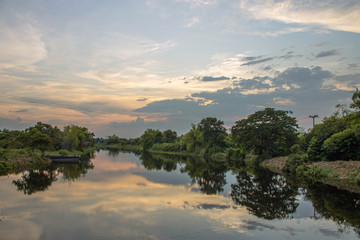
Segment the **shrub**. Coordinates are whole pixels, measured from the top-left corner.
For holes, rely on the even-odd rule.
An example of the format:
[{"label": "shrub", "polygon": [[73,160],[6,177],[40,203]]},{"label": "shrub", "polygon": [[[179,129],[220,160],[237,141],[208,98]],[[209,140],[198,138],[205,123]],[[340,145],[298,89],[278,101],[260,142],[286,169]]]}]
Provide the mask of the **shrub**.
[{"label": "shrub", "polygon": [[359,155],[359,151],[360,145],[359,139],[357,139],[355,131],[352,129],[347,129],[341,132],[333,134],[332,136],[325,140],[322,146],[322,150],[325,158],[326,158],[332,161],[339,160],[353,160],[358,159]]},{"label": "shrub", "polygon": [[284,172],[295,173],[298,167],[303,165],[309,161],[308,159],[308,155],[306,154],[301,154],[297,153],[295,154],[291,154],[288,159],[285,163],[283,169]]}]

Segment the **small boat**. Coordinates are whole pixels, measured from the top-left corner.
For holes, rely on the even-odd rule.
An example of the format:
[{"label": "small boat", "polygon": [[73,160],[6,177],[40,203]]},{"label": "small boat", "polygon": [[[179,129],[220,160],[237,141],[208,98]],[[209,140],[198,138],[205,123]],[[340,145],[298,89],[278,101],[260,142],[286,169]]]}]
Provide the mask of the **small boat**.
[{"label": "small boat", "polygon": [[78,155],[63,155],[59,156],[49,155],[44,156],[50,159],[52,163],[80,163],[80,161],[81,157]]}]

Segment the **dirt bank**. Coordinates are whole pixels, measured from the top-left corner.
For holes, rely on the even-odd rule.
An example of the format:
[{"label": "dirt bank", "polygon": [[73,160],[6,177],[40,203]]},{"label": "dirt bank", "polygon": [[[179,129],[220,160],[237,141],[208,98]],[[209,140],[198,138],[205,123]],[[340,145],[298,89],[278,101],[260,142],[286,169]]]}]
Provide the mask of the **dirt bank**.
[{"label": "dirt bank", "polygon": [[[328,173],[328,178],[321,180],[321,182],[334,186],[338,187],[339,189],[343,189],[355,192],[360,192],[360,161],[337,161],[327,162],[324,161],[320,162],[312,163],[308,165],[310,168],[315,167],[320,168],[323,172]],[[270,159],[264,161],[262,165],[267,168],[277,173],[281,173],[285,163],[289,157],[278,157]]]}]

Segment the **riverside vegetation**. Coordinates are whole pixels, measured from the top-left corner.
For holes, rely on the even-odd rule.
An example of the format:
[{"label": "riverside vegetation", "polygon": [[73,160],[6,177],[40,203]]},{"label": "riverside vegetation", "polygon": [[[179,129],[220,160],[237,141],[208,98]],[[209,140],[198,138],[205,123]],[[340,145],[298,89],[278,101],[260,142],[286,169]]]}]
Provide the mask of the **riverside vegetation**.
[{"label": "riverside vegetation", "polygon": [[12,173],[18,173],[27,170],[31,171],[48,169],[50,164],[50,159],[45,157],[45,153],[53,155],[89,155],[95,151],[95,137],[94,133],[89,132],[87,128],[71,125],[64,127],[63,131],[56,127],[39,122],[35,126],[30,127],[23,131],[11,131],[6,129],[0,130],[0,176]]},{"label": "riverside vegetation", "polygon": [[[261,165],[276,171],[313,181],[343,180],[360,184],[360,91],[356,89],[352,96],[353,103],[348,107],[344,105],[337,105],[337,110],[332,116],[324,118],[322,123],[316,125],[308,133],[300,131],[296,119],[291,116],[292,112],[270,108],[258,111],[241,120],[235,122],[228,133],[221,120],[213,117],[204,118],[197,124],[193,124],[189,132],[181,136],[172,130],[161,131],[157,129],[147,129],[139,138],[131,139],[121,138],[115,135],[96,139],[99,147],[107,149],[118,149],[181,155],[204,156],[208,157],[214,161],[225,161],[229,164],[238,166]],[[39,122],[34,126],[22,131],[12,131],[4,129],[0,133],[0,174],[4,175],[21,168],[33,168],[40,164],[49,164],[44,156],[46,151],[57,155],[78,154],[94,151],[95,141],[95,135],[86,128],[72,125],[65,127],[63,131],[56,127]],[[347,169],[345,173],[340,170]]]},{"label": "riverside vegetation", "polygon": [[253,165],[261,165],[270,169],[308,181],[321,181],[336,184],[343,181],[360,185],[360,92],[357,88],[352,97],[352,102],[349,107],[345,105],[336,105],[337,110],[331,117],[325,117],[321,123],[316,125],[308,132],[300,131],[295,117],[291,117],[292,112],[269,108],[253,113],[246,118],[235,122],[228,133],[224,126],[224,122],[216,118],[211,117],[203,118],[197,125],[193,124],[189,132],[179,137],[176,132],[172,130],[161,131],[157,129],[147,129],[139,138],[131,139],[121,138],[115,135],[104,138],[98,139],[99,146],[106,149],[117,149],[146,151],[156,153],[163,153],[185,155],[206,156],[216,161],[223,161],[240,166]]}]

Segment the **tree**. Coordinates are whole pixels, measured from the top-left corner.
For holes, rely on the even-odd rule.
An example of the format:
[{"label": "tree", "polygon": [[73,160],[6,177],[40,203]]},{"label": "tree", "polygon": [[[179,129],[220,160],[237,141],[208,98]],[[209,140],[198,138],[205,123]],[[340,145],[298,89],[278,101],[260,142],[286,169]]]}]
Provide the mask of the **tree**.
[{"label": "tree", "polygon": [[48,135],[41,132],[36,128],[35,127],[31,127],[25,130],[25,135],[27,146],[31,148],[34,153],[35,148],[36,149],[39,149],[42,153],[43,156],[44,154],[44,152],[53,148],[53,144],[52,140]]},{"label": "tree", "polygon": [[151,129],[147,129],[140,138],[141,144],[143,148],[143,150],[147,151],[149,149],[154,145],[152,144],[161,143],[162,139],[162,133],[158,130]]},{"label": "tree", "polygon": [[203,142],[203,132],[200,131],[199,127],[193,124],[192,127],[192,128],[188,133],[183,136],[182,141],[186,146],[186,150],[192,152],[198,152],[202,146]]},{"label": "tree", "polygon": [[226,145],[225,140],[227,133],[226,135],[226,130],[222,125],[225,123],[222,121],[212,117],[207,117],[209,118],[203,118],[199,124],[198,125],[199,129],[203,134],[203,142],[207,145],[209,149],[215,147],[224,148]]},{"label": "tree", "polygon": [[171,143],[175,142],[176,138],[177,138],[177,134],[176,131],[173,131],[170,129],[167,130],[162,133],[162,142],[167,143]]},{"label": "tree", "polygon": [[63,134],[59,128],[57,126],[53,127],[52,125],[40,122],[37,122],[37,123],[34,127],[42,133],[48,135],[52,140],[54,149],[57,150],[61,149],[62,145]]},{"label": "tree", "polygon": [[247,150],[252,151],[256,154],[263,154],[268,157],[279,155],[287,155],[291,146],[295,143],[297,136],[297,130],[298,126],[295,118],[288,115],[293,113],[289,111],[277,110],[271,108],[265,108],[264,110],[258,111],[250,115],[246,119],[238,120],[231,129],[233,139],[236,145],[243,147]]},{"label": "tree", "polygon": [[94,133],[89,132],[87,128],[73,125],[69,125],[64,128],[63,146],[64,148],[69,150],[70,151],[75,150],[79,150],[81,151],[86,148],[94,146],[95,142],[94,135]]},{"label": "tree", "polygon": [[353,95],[352,98],[353,103],[350,104],[350,108],[353,108],[357,110],[358,111],[360,111],[360,92],[358,88],[356,88],[356,90]]}]

